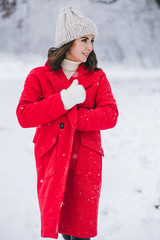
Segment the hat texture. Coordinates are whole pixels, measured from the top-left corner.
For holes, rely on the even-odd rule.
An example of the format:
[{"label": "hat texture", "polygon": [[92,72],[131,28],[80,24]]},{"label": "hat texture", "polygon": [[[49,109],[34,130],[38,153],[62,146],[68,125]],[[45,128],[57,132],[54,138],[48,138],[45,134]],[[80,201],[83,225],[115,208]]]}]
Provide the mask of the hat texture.
[{"label": "hat texture", "polygon": [[93,21],[88,18],[84,17],[80,12],[73,10],[74,9],[70,6],[69,6],[62,9],[59,14],[57,22],[56,29],[55,43],[57,48],[58,48],[67,43],[73,40],[88,34],[93,34],[95,37],[98,36],[98,31],[96,26],[93,22]]}]

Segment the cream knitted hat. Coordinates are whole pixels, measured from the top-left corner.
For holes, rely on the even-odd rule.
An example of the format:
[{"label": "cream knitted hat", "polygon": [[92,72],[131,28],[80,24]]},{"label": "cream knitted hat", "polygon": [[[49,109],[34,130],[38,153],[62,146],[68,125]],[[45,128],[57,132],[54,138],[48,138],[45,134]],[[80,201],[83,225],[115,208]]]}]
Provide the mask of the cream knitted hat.
[{"label": "cream knitted hat", "polygon": [[96,26],[90,19],[83,16],[80,12],[73,10],[74,9],[70,6],[69,6],[62,9],[59,14],[57,22],[56,29],[55,43],[57,48],[58,48],[67,43],[73,40],[88,34],[92,34],[96,37],[98,35],[98,31]]}]

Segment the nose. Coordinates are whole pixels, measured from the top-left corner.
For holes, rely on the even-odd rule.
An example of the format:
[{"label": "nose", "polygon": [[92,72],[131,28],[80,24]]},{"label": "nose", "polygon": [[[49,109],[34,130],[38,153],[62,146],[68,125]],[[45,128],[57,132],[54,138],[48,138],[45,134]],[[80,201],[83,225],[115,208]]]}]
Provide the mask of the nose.
[{"label": "nose", "polygon": [[86,49],[91,52],[93,49],[93,44],[90,42],[88,42],[86,46]]}]

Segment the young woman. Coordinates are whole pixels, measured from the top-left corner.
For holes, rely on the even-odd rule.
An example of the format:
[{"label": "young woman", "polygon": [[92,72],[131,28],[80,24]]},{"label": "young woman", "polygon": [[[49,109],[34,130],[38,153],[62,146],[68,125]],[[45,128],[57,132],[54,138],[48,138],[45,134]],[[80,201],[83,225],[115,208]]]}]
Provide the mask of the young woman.
[{"label": "young woman", "polygon": [[19,123],[23,128],[36,127],[36,132],[33,141],[37,172],[37,187],[38,197],[41,215],[41,236],[48,238],[58,238],[58,233],[62,234],[63,238],[72,240],[79,239],[89,239],[97,235],[97,226],[98,208],[101,188],[102,174],[102,157],[104,154],[101,144],[101,139],[100,130],[109,129],[116,125],[118,114],[117,106],[108,81],[104,72],[97,67],[97,61],[93,46],[94,39],[97,35],[97,29],[94,23],[89,19],[85,17],[71,7],[66,7],[60,11],[57,23],[56,34],[56,48],[49,49],[47,62],[44,66],[33,69],[29,74],[26,79],[16,112]]}]

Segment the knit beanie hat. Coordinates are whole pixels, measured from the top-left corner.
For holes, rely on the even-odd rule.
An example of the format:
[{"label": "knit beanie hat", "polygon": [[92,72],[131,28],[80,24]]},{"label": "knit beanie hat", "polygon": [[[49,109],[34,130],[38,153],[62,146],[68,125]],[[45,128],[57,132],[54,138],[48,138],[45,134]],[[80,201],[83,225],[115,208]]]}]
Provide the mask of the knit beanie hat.
[{"label": "knit beanie hat", "polygon": [[70,6],[63,8],[60,12],[58,17],[56,29],[55,43],[57,48],[58,48],[67,43],[73,40],[88,34],[92,34],[96,37],[98,35],[98,31],[96,26],[90,19],[83,16],[80,12],[73,10],[74,9]]}]

